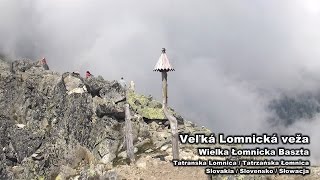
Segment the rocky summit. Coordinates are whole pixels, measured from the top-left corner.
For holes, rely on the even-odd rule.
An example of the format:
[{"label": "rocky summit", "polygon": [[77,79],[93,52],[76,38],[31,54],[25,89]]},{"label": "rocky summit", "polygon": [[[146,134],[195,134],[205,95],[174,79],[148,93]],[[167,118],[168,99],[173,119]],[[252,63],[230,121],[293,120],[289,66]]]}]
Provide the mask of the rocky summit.
[{"label": "rocky summit", "polygon": [[[21,60],[10,62],[0,60],[0,143],[0,179],[81,179],[96,178],[105,179],[113,177],[121,178],[113,169],[118,166],[127,164],[124,139],[124,111],[123,107],[126,99],[125,91],[117,81],[106,81],[101,76],[84,79],[77,73],[65,73],[61,74],[45,69],[40,65],[29,60]],[[135,154],[138,158],[146,155],[164,161],[168,161],[172,158],[170,150],[171,138],[169,126],[162,111],[162,105],[150,97],[139,95],[131,91],[127,97],[131,108],[133,128],[133,137],[135,149]],[[179,128],[186,132],[209,132],[208,129],[197,127],[191,122],[184,121],[182,117],[174,113],[179,122]]]},{"label": "rocky summit", "polygon": [[[62,74],[46,69],[38,63],[28,60],[6,61],[0,60],[0,179],[42,179],[56,180],[69,179],[115,179],[207,179],[203,167],[172,167],[171,137],[169,124],[162,111],[161,103],[155,100],[150,96],[146,96],[130,91],[126,97],[125,89],[116,81],[106,81],[101,76],[87,78],[83,78],[77,73],[66,72]],[[130,164],[127,157],[124,139],[124,105],[126,100],[130,105],[133,134],[134,150],[136,162]],[[171,113],[178,119],[179,132],[193,134],[198,133],[211,134],[210,130],[200,127],[178,115],[174,110],[170,109]],[[198,160],[200,158],[197,154],[197,145],[180,145],[180,159]],[[211,177],[220,179],[219,176]]]}]

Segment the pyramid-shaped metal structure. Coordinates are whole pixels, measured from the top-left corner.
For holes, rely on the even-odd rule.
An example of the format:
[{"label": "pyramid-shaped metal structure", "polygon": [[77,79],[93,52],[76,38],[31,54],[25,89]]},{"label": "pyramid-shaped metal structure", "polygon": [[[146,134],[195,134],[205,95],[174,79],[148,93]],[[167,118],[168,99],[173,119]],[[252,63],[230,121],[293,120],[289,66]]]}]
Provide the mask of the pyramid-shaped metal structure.
[{"label": "pyramid-shaped metal structure", "polygon": [[172,67],[166,54],[166,49],[164,48],[163,47],[161,55],[157,63],[154,67],[154,70],[152,71],[157,71],[161,72],[166,71],[174,71],[174,68]]}]

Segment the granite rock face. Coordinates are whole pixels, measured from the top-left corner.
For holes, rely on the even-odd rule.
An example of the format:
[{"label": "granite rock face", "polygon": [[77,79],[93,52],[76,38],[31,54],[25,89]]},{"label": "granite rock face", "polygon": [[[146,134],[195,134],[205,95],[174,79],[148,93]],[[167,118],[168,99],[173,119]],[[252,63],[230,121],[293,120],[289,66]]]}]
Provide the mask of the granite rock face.
[{"label": "granite rock face", "polygon": [[[88,157],[93,157],[86,162],[91,164],[93,160],[102,160],[106,163],[111,162],[116,155],[118,148],[123,141],[123,136],[120,128],[123,120],[123,112],[120,106],[115,105],[115,101],[125,97],[122,89],[116,87],[115,83],[104,81],[91,85],[94,80],[88,81],[71,73],[65,73],[61,75],[52,71],[45,70],[37,64],[27,60],[21,60],[10,63],[1,61],[0,90],[0,106],[1,110],[0,125],[0,146],[1,176],[16,179],[34,178],[38,176],[48,177],[56,172],[60,165],[80,161]],[[98,91],[100,87],[101,95],[100,101],[94,101],[95,96],[93,91]],[[86,153],[77,152],[77,147],[86,148]],[[21,167],[23,170],[16,172],[17,167]],[[70,157],[70,161],[65,163],[66,157]],[[89,87],[89,93],[86,87]],[[103,104],[106,100],[108,103]]]},{"label": "granite rock face", "polygon": [[[138,174],[150,170],[147,166],[151,163],[155,164],[153,168],[160,172],[163,167],[172,168],[169,164],[172,159],[171,132],[168,122],[163,113],[161,103],[148,96],[140,95],[130,90],[126,100],[125,91],[117,81],[106,81],[100,76],[87,78],[83,78],[77,73],[67,73],[60,74],[50,70],[46,70],[38,63],[27,60],[21,60],[10,62],[0,60],[0,179],[18,180],[33,179],[52,179],[57,180],[72,179],[76,180],[87,179],[130,179],[132,175],[138,178],[154,176],[154,171],[146,174]],[[130,105],[134,148],[137,163],[128,165],[124,140],[124,105],[127,100]],[[204,127],[200,127],[189,121],[185,120],[170,108],[171,113],[177,118],[179,132],[193,134],[199,133],[209,134],[212,132]],[[189,159],[196,160],[209,157],[199,157],[196,152],[199,145],[184,144],[180,146],[180,159]],[[273,177],[257,176],[227,176],[213,176],[212,179],[277,179]],[[184,176],[176,177],[176,173],[172,173],[172,178],[179,179],[188,177],[188,171]],[[313,175],[319,177],[319,169],[315,168]],[[129,167],[130,171],[120,171],[125,167]],[[231,148],[228,146],[218,145],[222,148]],[[168,168],[163,170],[169,172]]]},{"label": "granite rock face", "polygon": [[[75,73],[66,73],[60,74],[50,70],[46,70],[37,63],[27,60],[20,60],[12,62],[7,62],[0,60],[0,142],[0,179],[48,179],[52,178],[63,179],[101,176],[106,177],[112,175],[111,169],[119,164],[126,164],[125,148],[123,131],[124,127],[124,112],[123,107],[126,99],[125,91],[117,81],[106,81],[101,76],[84,79]],[[166,120],[161,111],[161,104],[150,97],[147,97],[130,92],[129,101],[131,108],[135,149],[137,156],[147,153],[157,155],[169,156],[167,152],[160,150],[161,146],[171,144],[170,130],[166,124]],[[98,171],[97,166],[103,164],[104,171]],[[175,115],[183,122],[182,116]]]}]

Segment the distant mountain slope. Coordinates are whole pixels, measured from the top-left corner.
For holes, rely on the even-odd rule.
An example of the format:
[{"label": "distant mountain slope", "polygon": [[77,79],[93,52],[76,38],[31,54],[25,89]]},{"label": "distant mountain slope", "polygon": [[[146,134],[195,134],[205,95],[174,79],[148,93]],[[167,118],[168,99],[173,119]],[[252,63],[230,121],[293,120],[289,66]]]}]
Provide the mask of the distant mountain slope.
[{"label": "distant mountain slope", "polygon": [[320,113],[320,95],[318,94],[304,93],[306,94],[302,94],[295,96],[289,96],[285,95],[281,96],[281,98],[273,100],[269,105],[269,109],[273,112],[276,118],[272,120],[275,123],[279,123],[288,126],[292,124],[301,119],[311,120],[318,113]]}]

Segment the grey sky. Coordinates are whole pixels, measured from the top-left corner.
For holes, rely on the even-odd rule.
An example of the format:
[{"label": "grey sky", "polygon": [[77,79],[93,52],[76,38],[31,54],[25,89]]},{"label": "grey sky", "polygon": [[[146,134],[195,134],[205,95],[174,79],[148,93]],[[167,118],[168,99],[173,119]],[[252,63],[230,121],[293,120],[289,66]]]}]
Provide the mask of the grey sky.
[{"label": "grey sky", "polygon": [[[118,79],[123,75],[127,81],[134,80],[138,91],[145,94],[151,94],[160,100],[161,94],[160,73],[152,72],[152,69],[160,55],[162,47],[166,47],[168,56],[177,71],[169,73],[169,104],[185,117],[209,128],[215,132],[222,132],[232,134],[272,131],[286,131],[292,133],[300,131],[319,138],[319,118],[307,123],[302,121],[291,127],[276,129],[266,126],[268,117],[273,116],[265,108],[266,104],[281,93],[296,94],[307,91],[319,91],[320,71],[320,1],[312,0],[296,1],[292,0],[280,1],[276,0],[260,1],[238,0],[212,0],[194,1],[172,0],[152,1],[148,0],[134,1],[62,0],[0,0],[0,51],[15,58],[24,57],[39,59],[43,56],[47,58],[50,68],[57,71],[79,71],[83,74],[87,69],[95,75],[101,75],[106,79]],[[312,144],[313,148],[319,149],[320,145]]]}]

